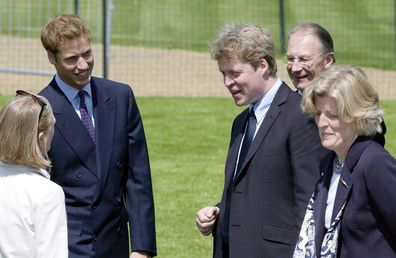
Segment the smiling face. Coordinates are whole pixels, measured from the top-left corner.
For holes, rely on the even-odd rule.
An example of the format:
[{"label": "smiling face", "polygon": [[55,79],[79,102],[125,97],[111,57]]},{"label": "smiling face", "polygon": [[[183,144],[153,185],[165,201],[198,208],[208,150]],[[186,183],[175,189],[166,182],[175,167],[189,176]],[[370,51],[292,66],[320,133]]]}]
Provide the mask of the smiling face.
[{"label": "smiling face", "polygon": [[48,51],[48,57],[50,62],[55,66],[57,73],[62,80],[69,85],[75,88],[80,89],[84,87],[89,82],[91,78],[91,74],[94,66],[94,58],[92,52],[90,43],[88,38],[84,36],[82,37],[66,41],[60,48],[58,53],[54,54]]},{"label": "smiling face", "polygon": [[334,99],[328,96],[320,97],[316,96],[314,97],[315,107],[315,119],[323,147],[327,149],[335,151],[339,158],[345,159],[347,153],[350,147],[357,137],[357,131],[355,122],[348,123],[344,122],[339,118],[337,109],[337,105]]},{"label": "smiling face", "polygon": [[268,68],[268,64],[265,59],[261,59],[259,66],[256,70],[248,63],[243,62],[237,58],[229,58],[223,57],[218,60],[218,64],[219,70],[223,75],[224,84],[231,94],[233,98],[236,105],[241,106],[255,103],[262,98],[267,90],[265,84],[264,75]]},{"label": "smiling face", "polygon": [[322,45],[319,39],[314,34],[303,31],[298,31],[291,35],[288,43],[287,56],[287,70],[290,78],[295,87],[302,92],[306,88],[318,73],[325,69],[330,68],[334,61],[333,53],[323,54],[322,51]]}]

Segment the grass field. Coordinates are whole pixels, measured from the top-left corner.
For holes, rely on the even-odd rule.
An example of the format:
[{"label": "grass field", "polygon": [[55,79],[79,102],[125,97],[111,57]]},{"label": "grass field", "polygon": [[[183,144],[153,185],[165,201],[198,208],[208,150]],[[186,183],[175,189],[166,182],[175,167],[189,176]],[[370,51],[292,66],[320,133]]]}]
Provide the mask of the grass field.
[{"label": "grass field", "polygon": [[[115,0],[114,25],[112,40],[116,44],[120,44],[175,48],[207,51],[209,42],[218,28],[227,23],[243,22],[254,23],[268,27],[272,33],[277,46],[278,55],[281,56],[279,5],[280,0],[268,0],[264,3],[260,0],[248,0],[243,2],[236,0],[223,0],[187,1],[183,0],[161,1],[150,0],[146,1],[133,1],[133,5],[126,1],[120,0]],[[393,1],[389,0],[380,0],[381,4],[369,0],[339,1],[323,1],[309,0],[299,1],[284,1],[285,23],[286,30],[297,22],[304,21],[313,21],[324,25],[331,33],[335,42],[335,46],[338,61],[342,63],[352,63],[363,66],[383,68],[396,68],[395,55],[395,33]],[[125,12],[131,13],[130,23],[118,17],[125,17]]]},{"label": "grass field", "polygon": [[[228,147],[231,125],[234,118],[242,109],[235,106],[230,98],[156,97],[138,97],[137,101],[143,118],[149,149],[152,173],[156,212],[157,238],[159,258],[200,258],[211,257],[211,237],[202,237],[195,227],[195,213],[203,206],[215,204],[219,201],[223,185],[224,164]],[[396,153],[396,136],[395,132],[396,124],[396,101],[384,101],[382,104],[386,111],[385,118],[388,130],[386,137],[386,147],[395,157]],[[0,105],[4,104],[8,97],[0,97]]]},{"label": "grass field", "polygon": [[[128,0],[113,0],[114,8],[112,13],[111,44],[162,48],[183,49],[198,51],[208,51],[208,44],[216,31],[223,25],[228,23],[243,22],[254,23],[268,27],[272,33],[277,46],[278,55],[281,55],[279,7],[280,0],[268,0],[264,2],[260,0],[203,0],[197,1],[175,0]],[[394,1],[388,0],[373,1],[369,0],[333,1],[301,0],[284,1],[284,22],[286,30],[297,22],[306,21],[318,22],[326,27],[331,33],[334,39],[338,62],[343,63],[351,63],[363,66],[390,69],[396,69]],[[60,12],[73,13],[73,1],[57,1],[37,0],[34,5],[29,1],[0,1],[0,33],[10,35],[17,35],[37,38],[41,29],[48,17]],[[89,24],[95,41],[101,41],[102,33],[101,22],[102,14],[100,1],[80,1],[80,14]]]},{"label": "grass field", "polygon": [[[115,0],[113,39],[113,43],[120,44],[150,46],[189,49],[207,51],[209,41],[220,26],[228,23],[239,22],[246,22],[259,24],[269,28],[277,44],[278,51],[280,51],[280,35],[279,0],[268,0],[264,2],[260,0],[248,0],[243,2],[236,0],[223,0],[187,1],[183,0],[161,1],[150,0],[146,1],[131,1],[135,4],[121,0]],[[328,1],[306,0],[300,1],[284,1],[285,25],[286,30],[297,22],[304,21],[315,21],[325,26],[331,33],[335,42],[337,57],[342,63],[349,63],[384,68],[395,68],[394,49],[394,2],[390,0],[383,0],[375,2],[369,0],[339,1]],[[130,13],[130,23],[121,18],[126,12]]]}]

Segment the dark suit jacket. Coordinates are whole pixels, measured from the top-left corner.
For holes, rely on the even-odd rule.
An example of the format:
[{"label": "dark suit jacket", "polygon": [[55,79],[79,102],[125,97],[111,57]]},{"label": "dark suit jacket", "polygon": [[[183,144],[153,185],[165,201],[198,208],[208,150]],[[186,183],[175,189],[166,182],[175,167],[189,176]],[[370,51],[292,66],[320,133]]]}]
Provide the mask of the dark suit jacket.
[{"label": "dark suit jacket", "polygon": [[[339,251],[337,257],[344,258],[351,258],[355,257],[364,258],[382,257],[387,258],[396,257],[396,160],[378,144],[366,137],[358,137],[348,152],[341,174],[336,196],[332,218],[333,221],[345,200],[346,204],[341,222],[341,231],[339,239]],[[324,221],[329,183],[332,175],[332,164],[336,154],[332,152],[326,155],[321,165],[321,170],[324,176],[319,182],[315,190],[314,215],[316,226],[315,242],[318,254],[325,232]]]},{"label": "dark suit jacket", "polygon": [[[319,163],[323,153],[316,126],[312,118],[302,113],[300,106],[301,96],[291,90],[284,82],[279,89],[250,147],[231,194],[231,198],[229,236],[230,258],[284,258],[291,257],[309,198],[319,177]],[[228,185],[233,174],[240,144],[244,131],[245,121],[248,114],[248,108],[236,117],[232,126],[231,139],[225,169],[225,185],[222,199],[219,205],[220,212],[214,237],[214,258],[222,258],[222,248],[221,229],[226,198]]]},{"label": "dark suit jacket", "polygon": [[130,227],[131,246],[133,250],[144,250],[156,254],[156,248],[153,199],[149,161],[142,121],[132,91],[128,85],[123,84],[104,79],[92,77],[91,81],[96,137],[96,146],[92,141],[82,122],[71,105],[54,80],[39,93],[47,98],[51,104],[56,120],[54,136],[49,154],[53,166],[50,178],[64,189],[68,223],[69,249],[71,258],[78,257],[116,258],[129,257],[128,222]]}]

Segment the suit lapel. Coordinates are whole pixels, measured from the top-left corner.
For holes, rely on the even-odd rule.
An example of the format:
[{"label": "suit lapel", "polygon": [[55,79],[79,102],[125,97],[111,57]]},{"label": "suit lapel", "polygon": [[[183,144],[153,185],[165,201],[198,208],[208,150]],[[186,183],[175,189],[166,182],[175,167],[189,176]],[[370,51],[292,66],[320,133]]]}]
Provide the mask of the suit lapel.
[{"label": "suit lapel", "polygon": [[340,179],[337,190],[337,194],[335,200],[334,207],[332,215],[332,221],[334,220],[338,212],[341,208],[343,203],[346,202],[349,196],[352,189],[353,181],[353,170],[365,148],[368,146],[371,141],[369,141],[364,137],[359,137],[352,145],[348,152],[340,177]]},{"label": "suit lapel", "polygon": [[56,128],[79,158],[86,168],[93,174],[97,176],[95,146],[93,142],[80,119],[74,109],[55,82],[55,80],[53,80],[50,85],[54,91],[51,97],[51,104],[56,121],[55,126]]},{"label": "suit lapel", "polygon": [[342,206],[347,200],[349,196],[352,189],[353,183],[352,170],[348,169],[348,167],[344,166],[341,173],[338,185],[337,190],[336,198],[335,198],[333,210],[331,220],[333,222],[336,216],[340,210]]},{"label": "suit lapel", "polygon": [[[291,90],[283,83],[282,83],[272,102],[268,111],[257,133],[250,146],[249,150],[243,163],[241,167],[241,173],[238,174],[237,181],[239,180],[243,173],[245,167],[257,151],[269,130],[276,119],[280,113],[280,106],[287,101],[287,98]],[[242,133],[243,135],[243,130]]]},{"label": "suit lapel", "polygon": [[[321,166],[321,171],[322,177],[317,187],[318,191],[316,194],[313,208],[314,212],[314,218],[316,226],[315,229],[315,242],[317,253],[320,253],[320,249],[324,236],[326,232],[325,223],[325,213],[327,205],[327,199],[332,173],[331,160],[333,160],[336,154],[332,153],[331,154],[324,163],[324,166]],[[323,171],[322,167],[326,169]]]},{"label": "suit lapel", "polygon": [[111,98],[107,93],[104,88],[97,85],[97,81],[95,79],[91,79],[91,84],[93,95],[94,102],[93,103],[93,110],[95,119],[96,139],[96,152],[98,163],[98,172],[100,179],[100,185],[96,194],[100,194],[107,181],[108,174],[113,144],[112,144],[114,136],[115,116],[115,100]]},{"label": "suit lapel", "polygon": [[231,178],[233,177],[236,166],[236,161],[238,157],[238,154],[241,143],[246,125],[247,118],[249,113],[248,109],[246,109],[241,115],[239,119],[235,121],[235,128],[233,131],[237,132],[232,136],[226,163],[226,169],[225,179],[226,189],[228,188],[228,184],[231,182]]}]

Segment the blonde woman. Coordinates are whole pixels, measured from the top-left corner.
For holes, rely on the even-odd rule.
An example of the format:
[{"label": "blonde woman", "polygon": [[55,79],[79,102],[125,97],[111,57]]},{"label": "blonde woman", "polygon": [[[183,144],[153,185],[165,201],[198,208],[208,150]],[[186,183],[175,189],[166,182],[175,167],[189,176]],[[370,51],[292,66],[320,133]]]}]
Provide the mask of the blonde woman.
[{"label": "blonde woman", "polygon": [[310,86],[305,89],[302,104],[303,111],[314,116],[316,122],[323,147],[330,150],[322,161],[320,168],[322,176],[316,187],[307,209],[293,257],[316,258],[332,257],[343,258],[370,258],[377,257],[396,258],[396,189],[396,160],[379,144],[372,139],[374,135],[381,132],[381,124],[383,112],[379,105],[378,95],[360,67],[350,66],[333,66],[332,68],[315,78]]},{"label": "blonde woman", "polygon": [[29,257],[50,258],[68,258],[66,213],[64,199],[64,194],[61,187],[49,180],[50,175],[47,170],[51,165],[46,155],[53,137],[55,120],[50,105],[45,98],[22,91],[17,91],[17,96],[4,106],[0,112],[0,205],[1,209],[0,216],[0,258],[25,258]]}]

